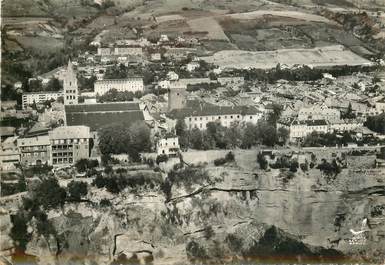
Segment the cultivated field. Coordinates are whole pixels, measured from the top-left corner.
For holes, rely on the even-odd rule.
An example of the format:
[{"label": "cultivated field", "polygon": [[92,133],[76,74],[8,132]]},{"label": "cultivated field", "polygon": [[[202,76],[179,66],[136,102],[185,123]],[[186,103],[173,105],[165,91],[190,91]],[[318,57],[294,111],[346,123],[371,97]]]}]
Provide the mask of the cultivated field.
[{"label": "cultivated field", "polygon": [[222,28],[216,20],[212,17],[203,17],[205,18],[200,18],[187,21],[192,31],[206,31],[208,32],[207,37],[208,39],[213,40],[224,40],[229,41],[228,37],[227,37]]},{"label": "cultivated field", "polygon": [[220,51],[211,56],[201,58],[209,63],[212,63],[222,68],[249,69],[253,68],[260,69],[270,69],[276,67],[277,64],[285,65],[289,67],[297,65],[307,65],[311,67],[326,67],[342,65],[348,65],[352,66],[359,65],[371,65],[372,63],[339,45],[310,49],[285,49],[274,51],[250,52],[235,50]]},{"label": "cultivated field", "polygon": [[265,16],[271,16],[288,17],[306,21],[319,22],[325,23],[332,24],[336,25],[336,22],[330,20],[324,17],[308,13],[295,11],[284,11],[264,10],[257,10],[252,12],[242,13],[230,14],[226,16],[228,16],[237,19],[256,19]]}]

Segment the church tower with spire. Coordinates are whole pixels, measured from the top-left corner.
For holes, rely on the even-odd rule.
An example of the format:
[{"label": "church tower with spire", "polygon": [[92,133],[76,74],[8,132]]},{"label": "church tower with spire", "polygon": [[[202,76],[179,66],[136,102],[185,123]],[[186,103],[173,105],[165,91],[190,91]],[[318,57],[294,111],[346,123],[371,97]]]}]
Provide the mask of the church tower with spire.
[{"label": "church tower with spire", "polygon": [[63,84],[64,94],[64,105],[78,104],[78,90],[77,79],[75,71],[73,70],[73,66],[71,60],[69,60],[67,67]]}]

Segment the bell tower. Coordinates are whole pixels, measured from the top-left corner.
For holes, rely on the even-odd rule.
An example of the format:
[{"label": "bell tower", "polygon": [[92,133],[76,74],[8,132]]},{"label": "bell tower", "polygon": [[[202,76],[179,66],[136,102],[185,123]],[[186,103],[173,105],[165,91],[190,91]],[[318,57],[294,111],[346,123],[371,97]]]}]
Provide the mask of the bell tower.
[{"label": "bell tower", "polygon": [[171,111],[175,109],[181,109],[185,107],[186,106],[187,98],[187,93],[186,88],[182,87],[170,87],[168,91],[168,111]]},{"label": "bell tower", "polygon": [[64,105],[78,104],[78,90],[77,79],[75,71],[73,70],[73,66],[71,61],[69,60],[67,67],[67,69],[65,75],[63,87],[64,91]]}]

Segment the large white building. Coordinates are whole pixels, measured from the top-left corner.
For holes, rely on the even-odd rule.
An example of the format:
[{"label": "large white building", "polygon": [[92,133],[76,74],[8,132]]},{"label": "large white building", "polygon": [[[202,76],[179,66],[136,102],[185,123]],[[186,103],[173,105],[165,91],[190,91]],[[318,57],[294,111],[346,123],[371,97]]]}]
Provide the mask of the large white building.
[{"label": "large white building", "polygon": [[189,129],[196,128],[203,130],[207,129],[207,124],[210,122],[219,122],[222,126],[226,127],[230,127],[234,122],[239,123],[251,123],[255,124],[262,118],[263,114],[254,107],[248,106],[220,106],[207,103],[203,103],[195,101],[187,101],[186,106],[178,109],[172,109],[169,115],[178,119],[183,118],[186,124]]},{"label": "large white building", "polygon": [[293,120],[279,121],[277,125],[278,127],[282,127],[287,129],[288,131],[289,129],[289,137],[290,141],[294,141],[305,138],[305,137],[309,135],[313,132],[317,132],[322,134],[326,134],[329,130],[329,123],[325,120],[305,120],[295,119]]},{"label": "large white building", "polygon": [[58,127],[49,132],[49,138],[51,145],[52,154],[51,159],[51,164],[55,166],[60,165],[68,165],[72,164],[81,159],[89,158],[89,140],[91,137],[90,128],[86,126],[65,126],[61,127]]},{"label": "large white building", "polygon": [[41,91],[39,92],[31,92],[23,93],[22,96],[22,105],[23,109],[25,109],[29,106],[35,103],[40,104],[50,100],[57,100],[59,97],[63,97],[63,91]]},{"label": "large white building", "polygon": [[132,78],[122,79],[111,79],[99,80],[95,82],[94,86],[94,90],[95,94],[102,95],[103,95],[112,89],[115,89],[122,92],[126,91],[133,92],[142,91],[144,90],[144,86],[143,79],[140,77],[130,77]]}]

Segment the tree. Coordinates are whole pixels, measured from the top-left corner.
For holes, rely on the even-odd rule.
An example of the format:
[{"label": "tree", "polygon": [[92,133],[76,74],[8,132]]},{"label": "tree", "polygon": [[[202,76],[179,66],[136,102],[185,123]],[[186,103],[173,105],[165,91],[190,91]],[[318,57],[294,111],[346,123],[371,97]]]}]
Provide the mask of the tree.
[{"label": "tree", "polygon": [[156,158],[156,164],[158,164],[158,165],[163,162],[167,162],[168,160],[168,156],[164,154],[160,154],[162,155],[158,155]]},{"label": "tree", "polygon": [[370,116],[368,117],[366,122],[365,125],[366,126],[370,129],[376,132],[381,134],[385,134],[385,113],[380,114],[375,116]]},{"label": "tree", "polygon": [[261,169],[266,170],[268,165],[268,163],[264,155],[263,155],[260,151],[257,156],[257,161]]},{"label": "tree", "polygon": [[281,115],[283,108],[281,105],[277,104],[273,104],[272,107],[273,111],[270,113],[269,113],[267,121],[272,125],[275,127],[277,122]]},{"label": "tree", "polygon": [[277,143],[278,138],[277,136],[277,132],[276,127],[267,122],[259,122],[257,126],[257,131],[258,139],[259,137],[261,143],[267,146],[272,146]]},{"label": "tree", "polygon": [[190,131],[190,135],[189,139],[190,144],[193,149],[197,149],[199,150],[203,149],[203,138],[202,133],[199,129],[195,127]]},{"label": "tree", "polygon": [[348,108],[347,108],[346,112],[342,113],[341,118],[346,119],[352,119],[356,118],[356,116],[353,112],[351,103],[349,102]]},{"label": "tree", "polygon": [[99,142],[99,147],[103,155],[118,154],[127,153],[132,160],[136,161],[140,160],[139,152],[145,151],[149,151],[150,147],[151,147],[150,130],[147,125],[143,122],[138,121],[132,124],[123,123],[119,124],[112,124],[102,128],[99,132],[100,137]]},{"label": "tree", "polygon": [[11,216],[12,227],[10,232],[10,236],[20,250],[25,250],[26,246],[29,241],[31,237],[31,233],[30,235],[27,230],[28,226],[27,224],[28,222],[28,218],[25,214],[25,213],[19,210],[16,214],[16,215]]},{"label": "tree", "polygon": [[299,164],[297,160],[292,160],[290,163],[290,165],[289,170],[294,173],[298,171],[297,170],[299,166]]},{"label": "tree", "polygon": [[242,140],[242,147],[245,148],[250,148],[256,144],[257,132],[256,127],[255,125],[251,123],[247,123],[246,126],[243,131]]},{"label": "tree", "polygon": [[67,195],[65,189],[61,187],[60,186],[57,179],[53,178],[49,178],[42,180],[42,181],[38,186],[34,192],[34,199],[37,200],[38,204],[42,206],[43,208],[47,209],[56,208],[64,205]]},{"label": "tree", "polygon": [[88,192],[87,183],[79,181],[72,181],[68,184],[67,188],[68,187],[69,198],[75,201],[80,201],[82,197],[86,196]]},{"label": "tree", "polygon": [[176,124],[175,127],[175,132],[179,139],[178,138],[180,146],[184,149],[187,148],[189,144],[187,127],[185,122],[184,119],[178,119]]},{"label": "tree", "polygon": [[85,172],[89,169],[91,169],[97,167],[99,164],[98,160],[80,159],[75,163],[75,166],[78,172],[81,173]]},{"label": "tree", "polygon": [[242,145],[242,133],[239,127],[239,126],[238,122],[232,122],[230,126],[225,132],[224,137],[224,141],[226,144],[226,148],[234,148],[238,147]]},{"label": "tree", "polygon": [[289,130],[283,127],[279,127],[278,130],[277,135],[279,143],[280,142],[284,144],[286,143],[289,137]]},{"label": "tree", "polygon": [[54,78],[50,79],[46,87],[46,90],[51,91],[58,91],[62,89],[62,84],[60,82],[57,78]]}]

